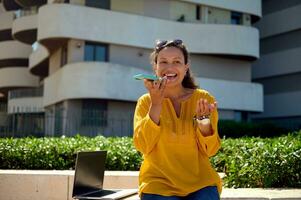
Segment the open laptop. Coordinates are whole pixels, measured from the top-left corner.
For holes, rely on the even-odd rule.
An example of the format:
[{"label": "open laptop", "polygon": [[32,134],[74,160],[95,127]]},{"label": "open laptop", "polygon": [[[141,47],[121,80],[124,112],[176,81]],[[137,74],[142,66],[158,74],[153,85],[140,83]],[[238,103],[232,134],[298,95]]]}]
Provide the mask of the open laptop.
[{"label": "open laptop", "polygon": [[111,190],[107,190],[103,189],[103,184],[105,168],[105,163],[107,151],[95,151],[93,152],[78,152],[77,155],[75,169],[74,181],[72,197],[75,199],[90,199],[111,200],[120,199],[131,195],[137,193],[137,189],[129,189]]}]

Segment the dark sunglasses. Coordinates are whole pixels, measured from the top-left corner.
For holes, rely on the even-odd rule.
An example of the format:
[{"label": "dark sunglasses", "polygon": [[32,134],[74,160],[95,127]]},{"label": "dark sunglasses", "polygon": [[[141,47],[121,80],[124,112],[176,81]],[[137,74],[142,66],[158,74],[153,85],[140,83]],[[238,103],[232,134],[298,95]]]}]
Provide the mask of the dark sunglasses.
[{"label": "dark sunglasses", "polygon": [[156,51],[158,51],[164,48],[165,47],[172,45],[177,46],[179,46],[183,44],[183,41],[179,39],[174,39],[176,40],[159,40],[156,42],[156,46],[155,47]]}]

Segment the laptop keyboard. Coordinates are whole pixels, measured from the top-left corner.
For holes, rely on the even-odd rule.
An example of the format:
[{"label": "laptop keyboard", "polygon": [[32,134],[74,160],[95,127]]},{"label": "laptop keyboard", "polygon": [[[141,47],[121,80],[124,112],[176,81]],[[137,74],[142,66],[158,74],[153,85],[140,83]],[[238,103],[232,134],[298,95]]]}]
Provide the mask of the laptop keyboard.
[{"label": "laptop keyboard", "polygon": [[86,197],[84,196],[93,197],[100,197],[111,194],[115,193],[121,190],[101,190],[99,191],[95,191],[97,192],[89,193],[81,196]]}]

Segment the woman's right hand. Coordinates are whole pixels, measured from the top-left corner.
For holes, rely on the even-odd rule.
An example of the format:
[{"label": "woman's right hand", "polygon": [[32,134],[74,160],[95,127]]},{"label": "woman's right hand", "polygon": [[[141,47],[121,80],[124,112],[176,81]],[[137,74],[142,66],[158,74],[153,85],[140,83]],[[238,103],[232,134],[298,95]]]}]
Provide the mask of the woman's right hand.
[{"label": "woman's right hand", "polygon": [[160,115],[162,108],[162,104],[164,97],[164,93],[167,82],[168,81],[166,77],[164,77],[159,81],[154,81],[144,80],[144,84],[147,89],[149,92],[151,100],[151,104],[150,108],[149,113],[150,118],[158,125],[160,124]]},{"label": "woman's right hand", "polygon": [[161,105],[163,101],[164,97],[164,92],[166,87],[167,79],[168,78],[164,77],[161,79],[156,81],[152,81],[144,79],[144,84],[146,88],[149,92],[151,99],[152,105]]}]

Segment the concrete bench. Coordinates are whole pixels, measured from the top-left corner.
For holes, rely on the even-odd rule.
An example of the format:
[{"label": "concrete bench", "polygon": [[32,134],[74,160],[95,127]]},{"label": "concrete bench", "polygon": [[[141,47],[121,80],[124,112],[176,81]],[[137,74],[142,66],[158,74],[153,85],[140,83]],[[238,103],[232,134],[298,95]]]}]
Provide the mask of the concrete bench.
[{"label": "concrete bench", "polygon": [[[74,171],[70,170],[65,171],[55,170],[0,170],[0,199],[3,200],[72,200],[72,194]],[[222,194],[222,200],[301,200],[301,189],[274,189],[248,188],[234,189],[224,188]],[[135,171],[105,171],[104,188],[117,189],[128,189],[137,188],[138,184],[138,176],[139,172]],[[139,199],[138,195],[134,195],[125,199],[129,200],[137,200]],[[219,175],[222,177],[225,175],[221,174]]]}]

